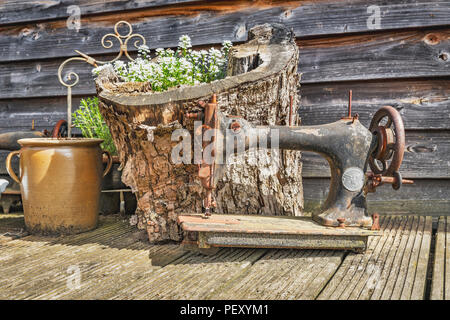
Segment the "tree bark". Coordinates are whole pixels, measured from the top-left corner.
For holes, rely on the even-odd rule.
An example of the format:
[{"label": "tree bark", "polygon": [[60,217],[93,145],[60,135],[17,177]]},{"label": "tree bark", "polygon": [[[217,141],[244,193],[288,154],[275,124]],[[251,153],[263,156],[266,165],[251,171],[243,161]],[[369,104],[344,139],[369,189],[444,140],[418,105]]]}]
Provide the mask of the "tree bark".
[{"label": "tree bark", "polygon": [[[171,140],[174,129],[185,128],[193,132],[193,121],[185,117],[185,113],[196,109],[200,100],[209,101],[213,93],[217,95],[218,108],[223,114],[240,116],[256,125],[286,125],[298,123],[297,109],[299,102],[298,48],[293,40],[293,33],[280,25],[265,24],[250,29],[247,43],[234,47],[230,56],[226,79],[196,86],[184,86],[159,93],[151,93],[149,83],[122,83],[111,69],[105,69],[96,80],[100,109],[103,116],[110,129],[123,166],[122,181],[132,189],[137,198],[138,228],[147,230],[150,241],[181,240],[182,234],[176,220],[178,214],[201,212],[204,192],[197,174],[198,169],[196,164],[174,164],[171,159],[171,151],[179,142]],[[224,165],[217,178],[216,194],[217,212],[224,213],[274,215],[301,215],[303,204],[300,153],[296,151],[282,151],[271,157],[266,149],[234,156],[232,164]],[[276,160],[268,163],[254,162],[255,157]]]}]

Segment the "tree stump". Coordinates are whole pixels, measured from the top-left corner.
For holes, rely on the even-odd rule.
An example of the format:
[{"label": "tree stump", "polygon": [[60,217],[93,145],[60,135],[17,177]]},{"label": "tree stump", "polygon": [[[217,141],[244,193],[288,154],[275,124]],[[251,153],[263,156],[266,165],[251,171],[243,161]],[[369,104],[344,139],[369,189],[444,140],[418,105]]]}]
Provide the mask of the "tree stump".
[{"label": "tree stump", "polygon": [[[121,83],[110,67],[102,71],[96,81],[100,110],[111,131],[123,167],[122,180],[135,193],[138,203],[136,212],[138,219],[138,228],[147,230],[150,241],[181,240],[183,236],[176,221],[179,214],[201,212],[204,192],[198,177],[198,167],[194,164],[174,164],[171,160],[171,151],[179,142],[172,140],[172,131],[178,128],[185,128],[193,132],[193,121],[183,115],[196,109],[200,100],[209,101],[213,94],[217,95],[218,108],[224,115],[237,115],[256,125],[286,125],[298,123],[297,109],[299,102],[299,77],[297,70],[299,56],[293,33],[282,26],[265,24],[252,28],[248,35],[248,42],[234,47],[230,55],[226,79],[195,86],[183,86],[163,92],[151,92],[149,83]],[[235,156],[233,163],[225,166],[217,178],[216,196],[217,212],[223,213],[277,215],[301,215],[303,204],[300,153],[296,151],[282,151],[274,157],[276,161],[264,164],[254,162],[249,152]],[[269,151],[261,150],[256,152],[268,157]]]}]

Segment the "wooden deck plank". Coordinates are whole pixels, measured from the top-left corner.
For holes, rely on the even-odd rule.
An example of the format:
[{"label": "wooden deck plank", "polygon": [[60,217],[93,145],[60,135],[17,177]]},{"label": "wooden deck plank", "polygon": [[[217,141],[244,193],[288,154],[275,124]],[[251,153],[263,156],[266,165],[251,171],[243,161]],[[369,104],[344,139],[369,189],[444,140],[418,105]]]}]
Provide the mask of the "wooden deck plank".
[{"label": "wooden deck plank", "polygon": [[353,294],[353,299],[358,299],[367,300],[374,296],[379,297],[382,293],[391,276],[391,269],[392,265],[399,254],[400,249],[404,240],[402,236],[403,231],[409,227],[413,219],[403,219],[401,226],[397,231],[394,239],[391,244],[391,246],[385,245],[379,257],[375,263],[370,265],[367,269],[369,273],[365,278],[368,278],[363,288],[357,296]]},{"label": "wooden deck plank", "polygon": [[393,217],[393,223],[391,227],[387,232],[383,230],[383,234],[376,243],[374,249],[370,250],[364,254],[361,263],[356,266],[354,273],[349,280],[349,285],[345,287],[343,291],[336,299],[343,300],[347,300],[357,285],[358,285],[359,281],[366,271],[366,267],[373,261],[376,261],[385,243],[391,239],[394,238],[401,221],[401,217]]},{"label": "wooden deck plank", "polygon": [[419,217],[410,216],[408,219],[408,227],[402,235],[402,242],[395,257],[390,273],[389,277],[381,296],[381,299],[384,300],[393,299],[398,300],[404,285],[404,280],[405,280],[413,243],[415,238],[418,224]]},{"label": "wooden deck plank", "polygon": [[410,240],[408,242],[408,246],[406,250],[408,261],[404,260],[401,264],[400,268],[402,269],[403,284],[402,288],[394,288],[393,295],[392,293],[391,299],[402,300],[407,300],[410,298],[414,280],[417,268],[417,263],[420,246],[423,236],[423,230],[425,226],[425,217],[417,217],[415,220],[415,226],[413,226],[413,230],[414,236],[410,236]]},{"label": "wooden deck plank", "polygon": [[209,297],[213,299],[282,299],[286,300],[297,299],[314,299],[337,269],[344,255],[344,251],[318,250],[276,250],[269,253],[256,262],[242,277],[238,279],[224,290],[216,291]]},{"label": "wooden deck plank", "polygon": [[431,294],[431,300],[444,300],[445,268],[445,248],[446,236],[445,232],[446,228],[446,217],[439,217],[436,238],[434,257],[433,277],[432,281]]},{"label": "wooden deck plank", "polygon": [[[349,254],[341,265],[322,293],[318,297],[319,300],[325,300],[330,299],[333,295],[335,296],[339,293],[335,293],[336,290],[339,291],[344,289],[350,278],[352,278],[347,275],[354,272],[356,267],[362,259],[364,255],[360,254]],[[391,217],[387,216],[380,216],[380,222],[381,230],[385,230],[391,221]],[[377,238],[375,237],[369,237],[367,245],[368,250],[373,250],[373,246]]]},{"label": "wooden deck plank", "polygon": [[[226,287],[220,288],[213,291],[208,297],[212,299],[230,299],[230,296],[237,294],[237,298],[242,295],[250,296],[255,291],[262,295],[266,294],[266,291],[281,289],[284,294],[288,291],[283,288],[288,285],[285,281],[285,275],[289,272],[295,272],[300,268],[308,269],[312,266],[313,256],[318,254],[316,250],[280,250],[272,249],[250,268],[246,272],[242,274],[232,282],[228,283]],[[277,272],[266,274],[263,272],[271,268],[271,264],[274,261],[281,261]],[[258,288],[250,290],[256,278]],[[278,286],[272,289],[273,283],[278,283]],[[299,274],[297,278],[303,278],[304,274]]]},{"label": "wooden deck plank", "polygon": [[[231,261],[236,261],[236,263],[228,263],[230,262],[221,263],[220,268],[209,265],[210,269],[202,271],[194,270],[193,276],[185,277],[183,281],[178,282],[177,286],[160,288],[157,294],[151,293],[151,298],[156,298],[163,297],[169,299],[193,299],[197,298],[202,299],[207,294],[216,288],[226,285],[229,281],[233,281],[234,278],[238,277],[241,272],[245,272],[250,266],[264,254],[265,250],[231,250],[227,249],[231,253],[228,259]],[[220,275],[220,280],[216,281],[217,275],[214,270],[218,270]],[[145,291],[142,296],[146,298],[149,294]],[[208,276],[202,276],[203,272],[207,272]],[[182,266],[184,272],[186,266]]]},{"label": "wooden deck plank", "polygon": [[[41,257],[51,252],[56,252],[65,246],[69,246],[74,250],[83,250],[83,245],[91,243],[108,244],[112,241],[118,239],[121,235],[130,234],[131,229],[127,226],[120,223],[115,223],[112,221],[107,221],[95,230],[83,234],[57,238],[40,236],[30,236],[8,242],[2,250],[4,258],[8,258],[9,262],[4,262],[1,272],[6,275],[10,272],[14,274],[17,267],[20,266],[22,270],[26,271],[35,269],[42,265]],[[126,246],[131,238],[126,240],[122,246]],[[58,256],[54,256],[54,259],[58,259]]]},{"label": "wooden deck plank", "polygon": [[115,299],[202,299],[208,295],[214,288],[222,286],[236,277],[248,268],[267,251],[263,249],[239,249],[223,248],[216,254],[212,256],[206,256],[194,253],[190,253],[172,264],[160,269],[153,273],[151,277],[142,282],[131,284],[130,286],[123,288],[115,294],[106,298]]},{"label": "wooden deck plank", "polygon": [[[145,282],[147,278],[151,277],[152,273],[156,270],[168,264],[185,254],[177,245],[173,245],[169,246],[165,245],[161,246],[151,246],[140,259],[133,255],[128,261],[120,270],[113,269],[112,272],[105,277],[104,275],[105,271],[101,270],[95,274],[89,284],[85,286],[84,293],[75,292],[73,295],[63,296],[64,299],[68,298],[71,299],[75,298],[92,299],[103,299],[107,296],[111,295],[132,283],[141,281]],[[122,261],[118,260],[116,263],[120,264]],[[159,260],[156,264],[154,260]]]},{"label": "wooden deck plank", "polygon": [[341,265],[317,299],[339,299],[343,300],[354,299],[362,300],[371,299],[423,299],[424,296],[432,228],[432,217],[407,216],[384,216],[382,220],[383,235],[372,240],[369,237],[369,248],[364,254],[348,254]]},{"label": "wooden deck plank", "polygon": [[[308,268],[308,272],[302,277],[302,281],[298,283],[295,287],[290,286],[293,279],[294,279],[305,270],[304,268],[295,270],[294,272],[290,272],[284,275],[284,282],[288,284],[288,287],[284,289],[290,293],[290,296],[285,296],[285,299],[293,299],[297,300],[312,299],[315,297],[303,297],[309,287],[313,285],[314,280],[318,274],[324,267],[328,263],[328,259],[332,256],[330,251],[320,251],[313,259],[311,264]],[[276,291],[265,288],[265,285],[261,285],[260,288],[264,290],[265,289],[264,299],[275,299],[276,296],[279,295],[280,291]],[[276,270],[276,266],[272,265],[272,270],[268,269],[264,271],[268,273],[277,271],[271,271],[274,269]],[[327,282],[319,283],[319,289],[320,291]],[[339,259],[339,264],[342,259],[343,254],[341,251],[341,259]],[[336,265],[333,272],[336,270],[338,265]],[[243,299],[247,299],[247,296],[244,296]],[[273,283],[271,287],[275,287]],[[230,295],[229,299],[232,297]]]},{"label": "wooden deck plank", "polygon": [[[264,299],[291,299],[298,287],[303,285],[309,273],[314,271],[315,262],[326,254],[322,251],[319,255],[317,250],[304,250],[300,252],[294,252],[292,256],[292,262],[296,265],[293,267],[286,259],[280,266],[277,272],[268,273],[267,270],[271,268],[269,265],[274,261],[268,261],[265,266],[261,263],[256,263],[244,278],[239,280],[247,283],[247,287],[241,287],[243,285],[235,283],[222,297],[229,299],[233,298],[229,291],[238,292],[239,288],[244,290],[241,292],[246,292],[245,297],[253,296],[257,296],[257,292],[262,292]],[[253,283],[256,279],[258,288],[255,293],[250,292],[248,284]],[[261,282],[262,273],[267,280]],[[278,287],[272,279],[277,279]]]},{"label": "wooden deck plank", "polygon": [[384,280],[382,275],[384,274],[388,279],[390,275],[390,267],[393,261],[398,255],[399,248],[402,243],[402,235],[408,223],[408,219],[401,217],[398,226],[395,231],[395,236],[387,238],[386,242],[381,246],[378,254],[373,256],[373,260],[369,259],[364,271],[361,276],[355,288],[350,295],[348,299],[355,300],[359,299],[360,296],[364,289],[366,289],[367,295],[362,297],[362,299],[367,299],[376,286],[375,285],[385,282],[380,280]]},{"label": "wooden deck plank", "polygon": [[[58,255],[51,256],[52,253],[56,253],[62,250],[72,251],[73,255],[76,252],[81,252],[86,249],[81,243],[76,241],[71,245],[60,243],[55,243],[55,240],[51,238],[33,236],[9,242],[7,247],[2,248],[2,254],[3,260],[1,274],[5,276],[0,281],[0,285],[4,285],[6,281],[11,281],[20,276],[17,272],[17,269],[26,273],[38,270],[47,262],[51,263],[54,260],[58,261],[59,257]],[[105,241],[104,236],[102,239],[101,234],[95,233],[97,235],[91,238],[93,242],[101,240],[101,241]],[[118,237],[120,234],[111,228],[104,228],[110,232],[110,235]],[[43,257],[53,257],[46,260],[43,261]]]},{"label": "wooden deck plank", "polygon": [[124,249],[117,251],[109,250],[108,256],[93,256],[85,258],[81,261],[81,266],[88,266],[94,264],[93,268],[89,268],[81,269],[83,275],[80,288],[76,290],[68,290],[66,284],[62,281],[51,290],[32,298],[43,299],[102,299],[107,295],[119,290],[133,281],[140,281],[144,276],[144,279],[163,266],[154,266],[149,258],[149,255],[165,255],[168,259],[166,260],[167,264],[185,253],[176,245],[170,245],[152,246],[139,244],[136,248]]},{"label": "wooden deck plank", "polygon": [[[83,234],[61,237],[29,236],[0,244],[0,299],[209,299],[366,299],[424,299],[428,262],[432,231],[432,217],[381,216],[382,237],[369,237],[368,249],[364,254],[347,253],[343,251],[325,250],[241,249],[223,248],[216,255],[208,256],[183,251],[177,244],[153,245],[139,241],[133,234],[137,231],[124,221],[103,219],[97,229]],[[437,291],[432,297],[445,298],[446,279],[442,270],[446,271],[446,232],[450,230],[445,217],[441,217],[438,228],[437,261],[434,272],[432,292]],[[69,267],[78,267],[81,275],[80,288],[73,288],[68,285],[70,276]]]},{"label": "wooden deck plank", "polygon": [[348,253],[343,262],[323,291],[319,295],[318,299],[341,299],[345,300],[352,299],[364,300],[369,299],[424,299],[432,226],[432,218],[415,216],[383,216],[381,228],[384,234],[380,237],[369,238],[369,246],[367,252],[360,254]]},{"label": "wooden deck plank", "polygon": [[420,248],[423,238],[425,227],[426,221],[426,217],[419,217],[419,224],[417,227],[416,235],[410,257],[407,269],[407,274],[405,279],[405,283],[403,287],[402,292],[399,299],[402,300],[409,300],[411,297],[412,290],[414,283],[414,279],[416,275],[419,257]]},{"label": "wooden deck plank", "polygon": [[[115,249],[105,249],[97,248],[96,244],[86,248],[82,252],[78,252],[73,255],[66,251],[60,255],[64,255],[52,263],[47,263],[39,275],[34,274],[33,276],[27,275],[21,285],[14,288],[16,299],[59,299],[73,291],[77,292],[88,284],[89,284],[93,274],[99,269],[104,268],[113,264],[115,258],[119,258],[124,262],[132,256],[146,255],[145,252],[136,252],[132,245],[130,249],[119,250]],[[73,288],[70,284],[70,274],[79,271],[80,277],[80,288]],[[27,281],[30,276],[31,281]],[[109,284],[113,286],[113,282]]]},{"label": "wooden deck plank", "polygon": [[414,282],[412,291],[411,296],[411,300],[420,300],[424,298],[425,292],[429,258],[432,234],[432,217],[425,217],[425,224],[423,232],[422,239],[419,256],[416,269]]},{"label": "wooden deck plank", "polygon": [[[299,268],[309,269],[313,260],[313,256],[318,251],[310,250],[304,250],[300,251],[294,250],[271,250],[257,262],[244,274],[243,274],[232,283],[229,284],[221,290],[215,290],[209,297],[213,299],[230,299],[231,294],[239,293],[241,295],[251,296],[253,292],[249,292],[251,285],[257,277],[257,288],[253,289],[259,294],[266,295],[268,291],[277,290],[277,288],[285,288],[288,284],[284,281],[287,273],[292,271],[294,272]],[[274,261],[279,261],[281,262],[276,272],[268,273],[264,273],[265,270],[271,269],[271,263]],[[272,288],[275,282],[279,286]],[[298,278],[303,278],[301,273]],[[284,289],[281,291],[286,292]]]},{"label": "wooden deck plank", "polygon": [[[30,236],[8,242],[1,247],[2,256],[0,272],[1,276],[0,297],[5,298],[23,299],[30,298],[101,298],[104,293],[97,295],[90,294],[93,286],[97,287],[99,283],[105,283],[111,287],[119,284],[113,279],[120,278],[122,284],[127,278],[127,268],[131,266],[132,275],[138,279],[143,268],[154,268],[149,257],[149,253],[156,252],[159,256],[165,252],[167,257],[172,255],[172,259],[168,258],[166,260],[159,258],[159,265],[167,263],[186,253],[177,245],[151,246],[146,243],[138,242],[134,235],[135,229],[123,221],[106,217],[102,217],[99,228],[87,233],[63,237],[52,237]],[[79,268],[81,275],[81,287],[73,291],[68,288],[67,283],[69,267]]]},{"label": "wooden deck plank", "polygon": [[[325,265],[313,278],[309,285],[302,291],[300,295],[295,298],[302,300],[311,300],[317,298],[317,297],[334,274],[342,262],[344,255],[342,252],[338,252],[334,251],[329,253],[329,259],[325,260]],[[341,259],[336,259],[337,256]]]}]

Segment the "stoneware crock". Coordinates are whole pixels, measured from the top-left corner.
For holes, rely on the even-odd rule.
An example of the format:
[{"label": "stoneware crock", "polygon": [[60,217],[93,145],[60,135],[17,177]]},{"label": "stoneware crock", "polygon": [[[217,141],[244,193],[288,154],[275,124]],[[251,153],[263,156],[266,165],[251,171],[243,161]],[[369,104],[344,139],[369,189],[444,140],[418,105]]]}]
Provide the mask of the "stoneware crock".
[{"label": "stoneware crock", "polygon": [[[28,231],[32,233],[55,234],[72,234],[91,230],[97,227],[102,177],[106,175],[110,169],[112,164],[110,153],[101,150],[100,145],[103,139],[74,138],[30,138],[17,140],[22,148],[9,154],[6,160],[6,167],[9,174],[14,180],[20,184],[23,206],[25,223]],[[19,177],[14,173],[11,167],[11,158],[16,155],[20,155],[20,173]],[[108,156],[108,162],[105,170],[103,170],[102,157],[103,152]]]}]

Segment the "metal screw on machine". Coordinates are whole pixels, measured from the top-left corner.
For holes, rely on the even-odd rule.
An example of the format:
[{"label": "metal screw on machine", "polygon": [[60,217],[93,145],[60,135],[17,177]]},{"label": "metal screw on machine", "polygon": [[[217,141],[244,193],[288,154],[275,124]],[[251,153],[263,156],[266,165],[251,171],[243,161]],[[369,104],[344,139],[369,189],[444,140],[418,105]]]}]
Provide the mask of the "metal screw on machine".
[{"label": "metal screw on machine", "polygon": [[353,124],[355,121],[355,120],[359,119],[359,115],[356,113],[353,117],[352,114],[352,90],[349,90],[348,108],[348,112],[347,116],[341,118],[341,120],[351,120]]},{"label": "metal screw on machine", "polygon": [[372,230],[376,230],[374,231],[380,230],[379,217],[380,217],[378,213],[374,213],[372,216],[373,223],[371,229]]},{"label": "metal screw on machine", "polygon": [[338,227],[341,228],[345,228],[345,220],[347,219],[343,218],[337,218],[338,223],[339,223]]}]

